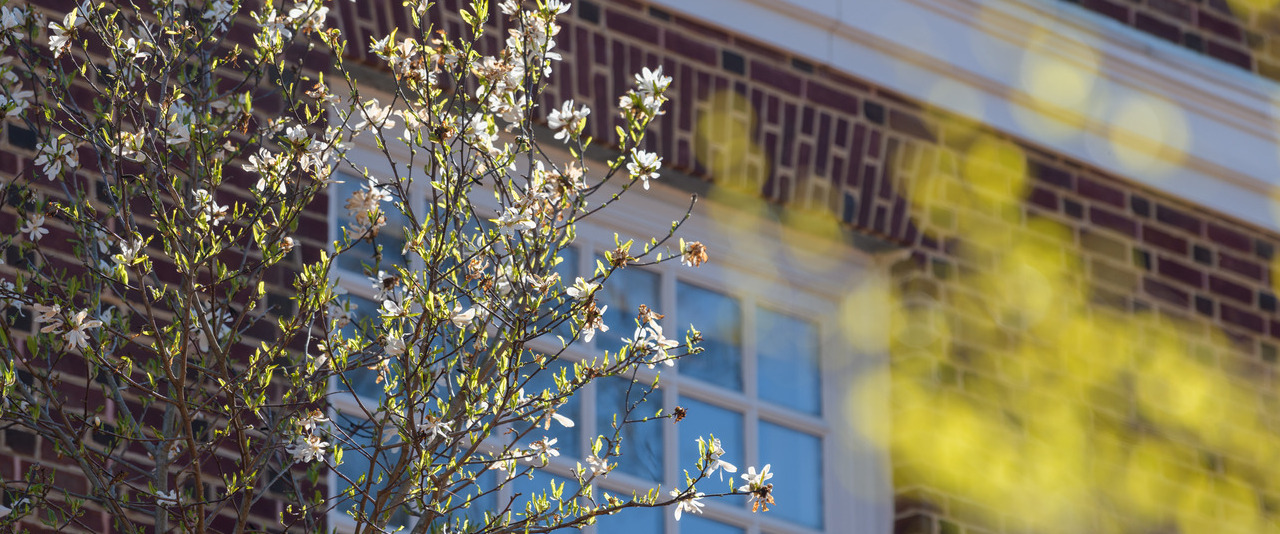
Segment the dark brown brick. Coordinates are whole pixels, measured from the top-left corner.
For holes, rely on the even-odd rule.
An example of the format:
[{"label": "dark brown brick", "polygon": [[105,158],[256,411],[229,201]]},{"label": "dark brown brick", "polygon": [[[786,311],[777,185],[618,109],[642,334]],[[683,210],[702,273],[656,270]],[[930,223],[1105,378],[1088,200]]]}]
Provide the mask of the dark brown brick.
[{"label": "dark brown brick", "polygon": [[1059,207],[1058,196],[1054,192],[1036,185],[1028,196],[1028,200],[1033,204],[1037,205],[1054,212],[1058,211]]},{"label": "dark brown brick", "polygon": [[1225,253],[1219,252],[1219,257],[1218,264],[1220,268],[1230,271],[1261,281],[1264,279],[1265,269],[1261,264]]},{"label": "dark brown brick", "polygon": [[1146,243],[1180,254],[1187,254],[1188,240],[1158,229],[1148,224],[1144,224],[1142,230],[1142,240]]},{"label": "dark brown brick", "polygon": [[1253,302],[1253,295],[1252,291],[1244,286],[1211,274],[1208,278],[1210,291],[1223,296],[1228,297],[1245,304],[1251,305]]},{"label": "dark brown brick", "polygon": [[1197,24],[1199,27],[1225,38],[1237,42],[1242,40],[1242,34],[1240,26],[1235,22],[1214,15],[1205,11],[1201,11],[1198,15]]},{"label": "dark brown brick", "polygon": [[1205,52],[1210,56],[1231,64],[1235,65],[1247,70],[1252,70],[1252,59],[1249,53],[1237,48],[1221,44],[1211,40],[1207,42]]},{"label": "dark brown brick", "polygon": [[1080,5],[1086,8],[1126,24],[1129,24],[1130,9],[1126,6],[1111,0],[1080,0]]},{"label": "dark brown brick", "polygon": [[1234,230],[1216,224],[1210,223],[1207,226],[1207,237],[1212,241],[1217,244],[1232,248],[1247,253],[1253,251],[1252,241],[1250,237]]},{"label": "dark brown brick", "polygon": [[1166,276],[1197,288],[1202,288],[1204,285],[1204,273],[1197,268],[1165,257],[1160,257],[1158,263],[1158,271],[1161,275]]},{"label": "dark brown brick", "polygon": [[646,43],[658,43],[660,32],[659,27],[652,23],[628,15],[617,9],[610,9],[606,14],[606,26],[611,30],[637,38]]},{"label": "dark brown brick", "polygon": [[1192,10],[1187,1],[1179,0],[1148,0],[1148,5],[1158,12],[1181,20],[1187,22],[1191,22]]},{"label": "dark brown brick", "polygon": [[1169,207],[1164,205],[1158,205],[1156,209],[1156,218],[1161,222],[1172,225],[1187,231],[1195,235],[1200,235],[1202,230],[1203,225],[1200,219],[1181,211]]},{"label": "dark brown brick", "polygon": [[717,48],[687,36],[679,32],[669,31],[664,33],[664,47],[670,51],[710,66],[716,65],[717,57]]},{"label": "dark brown brick", "polygon": [[1181,31],[1176,25],[1166,22],[1156,17],[1140,12],[1135,14],[1135,27],[1143,31],[1172,42],[1177,43],[1181,43]]},{"label": "dark brown brick", "polygon": [[1093,206],[1089,210],[1090,221],[1097,225],[1117,231],[1130,236],[1136,236],[1137,232],[1137,225],[1134,220],[1126,216]]},{"label": "dark brown brick", "polygon": [[1080,176],[1077,180],[1077,190],[1082,196],[1112,205],[1116,207],[1124,207],[1124,194],[1121,190],[1099,182]]},{"label": "dark brown brick", "polygon": [[1220,315],[1223,322],[1239,326],[1253,331],[1257,333],[1264,333],[1266,330],[1265,320],[1258,314],[1249,312],[1221,303],[1219,305]]},{"label": "dark brown brick", "polygon": [[1041,181],[1066,189],[1071,189],[1073,186],[1073,177],[1071,173],[1065,169],[1058,166],[1042,162],[1032,161],[1030,165],[1030,174]]},{"label": "dark brown brick", "polygon": [[842,111],[852,116],[857,116],[859,109],[859,100],[857,96],[845,92],[820,83],[809,82],[806,87],[806,96],[808,100],[816,104]]}]

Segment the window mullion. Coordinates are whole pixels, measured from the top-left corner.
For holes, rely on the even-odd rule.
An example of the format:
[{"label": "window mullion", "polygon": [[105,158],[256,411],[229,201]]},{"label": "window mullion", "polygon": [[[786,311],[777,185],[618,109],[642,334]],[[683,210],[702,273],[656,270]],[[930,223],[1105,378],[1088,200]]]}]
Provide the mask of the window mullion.
[{"label": "window mullion", "polygon": [[[756,299],[749,295],[743,295],[742,316],[742,348],[743,390],[747,397],[744,425],[744,458],[747,465],[738,467],[740,472],[744,472],[748,467],[757,465],[760,461],[758,422],[759,417],[756,354]],[[750,530],[759,533],[759,519],[754,513]]]}]

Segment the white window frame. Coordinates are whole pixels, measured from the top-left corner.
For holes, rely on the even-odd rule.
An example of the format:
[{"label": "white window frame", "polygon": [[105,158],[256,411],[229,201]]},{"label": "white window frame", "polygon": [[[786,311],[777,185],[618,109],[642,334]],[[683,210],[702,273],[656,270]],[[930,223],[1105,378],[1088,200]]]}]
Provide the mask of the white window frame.
[{"label": "white window frame", "polygon": [[[664,373],[659,391],[664,412],[677,405],[681,395],[720,405],[741,407],[745,440],[739,474],[749,466],[762,467],[769,460],[759,458],[758,421],[764,420],[820,437],[822,450],[823,531],[812,530],[731,504],[708,501],[703,516],[742,528],[746,534],[868,532],[887,532],[892,522],[893,502],[887,453],[851,428],[855,416],[847,391],[862,376],[876,376],[886,361],[885,354],[856,353],[841,326],[843,298],[880,269],[875,258],[846,244],[810,235],[774,220],[724,203],[702,199],[676,236],[708,245],[712,261],[694,269],[673,261],[645,268],[659,275],[659,303],[650,304],[668,317],[662,322],[673,339],[682,339],[688,321],[681,321],[675,308],[677,279],[738,299],[742,315],[743,392],[732,391],[680,375],[674,368],[640,369],[638,380],[651,379],[656,372]],[[821,417],[768,404],[758,399],[753,328],[758,306],[814,322],[819,333],[821,396]],[[596,255],[613,249],[615,231],[623,240],[635,238],[637,248],[650,237],[665,235],[672,222],[681,218],[689,204],[689,193],[667,186],[659,179],[648,192],[637,187],[606,211],[582,224],[577,230],[578,273],[586,278],[594,272]],[[684,428],[664,421],[649,423],[663,426],[663,497],[674,483],[683,483],[682,470],[694,467],[679,464],[680,440],[697,437],[677,437]],[[347,157],[377,178],[390,176],[386,160],[368,132],[356,138]],[[590,450],[589,441],[602,431],[596,427],[594,384],[578,393],[581,412],[576,429],[584,455]],[[652,488],[651,482],[614,470],[596,489],[622,494]],[[373,300],[374,292],[363,274],[336,270],[331,276],[350,294]],[[346,201],[330,194],[329,233],[332,242],[342,235],[336,223]],[[562,455],[545,468],[549,474],[569,478],[578,460]],[[329,513],[330,527],[348,533],[355,524],[337,508]],[[573,360],[594,356],[594,344],[576,344],[564,353]],[[473,201],[484,211],[497,212],[492,195],[477,194]],[[557,145],[542,147],[555,161],[571,161],[569,154]],[[623,324],[601,334],[630,338],[634,324]],[[678,533],[679,524],[668,509],[663,512],[665,532]],[[416,184],[409,201],[425,206],[425,189]],[[725,491],[728,482],[704,481],[702,491]],[[407,148],[387,143],[390,155],[407,161]],[[354,400],[333,396],[336,407],[354,408]],[[328,475],[330,492],[341,482],[332,468]],[[888,387],[877,387],[880,402],[887,408]],[[754,243],[767,250],[738,249],[733,243]],[[505,503],[511,492],[510,486],[498,494],[498,503]],[[781,488],[775,494],[780,501],[788,498]],[[597,172],[605,166],[598,162],[592,166]],[[586,532],[605,533],[591,526]],[[595,199],[609,198],[603,190]]]}]

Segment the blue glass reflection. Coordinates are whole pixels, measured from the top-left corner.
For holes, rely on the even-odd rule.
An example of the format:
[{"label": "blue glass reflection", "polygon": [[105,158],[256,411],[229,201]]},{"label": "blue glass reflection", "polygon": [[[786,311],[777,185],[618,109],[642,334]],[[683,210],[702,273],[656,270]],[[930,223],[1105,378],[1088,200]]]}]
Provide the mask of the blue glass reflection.
[{"label": "blue glass reflection", "polygon": [[[581,457],[579,431],[581,419],[581,404],[576,394],[557,410],[557,414],[567,417],[575,423],[575,427],[566,427],[559,422],[552,420],[548,427],[547,420],[537,422],[538,427],[525,434],[527,443],[544,437],[556,439],[555,447],[560,451],[561,455],[570,458]],[[545,368],[537,371],[524,387],[526,395],[533,396],[539,395],[543,390],[548,390],[550,395],[557,395],[559,391],[555,383],[555,377],[563,370],[571,381],[574,375],[572,361],[556,361]],[[530,423],[522,421],[514,425],[515,430],[522,433],[531,427]],[[526,375],[538,368],[531,366],[521,374]]]},{"label": "blue glass reflection", "polygon": [[771,471],[774,475],[770,482],[774,484],[778,502],[770,508],[770,513],[778,517],[816,529],[821,529],[823,524],[822,479],[821,464],[822,458],[821,441],[818,437],[796,431],[762,420],[759,425],[761,464],[771,464]]},{"label": "blue glass reflection", "polygon": [[685,329],[691,325],[702,333],[702,353],[682,358],[678,363],[681,376],[689,376],[730,389],[742,390],[741,349],[741,308],[738,301],[723,294],[680,281],[677,286],[677,311],[681,328],[667,337],[682,340]]},{"label": "blue glass reflection", "polygon": [[597,302],[599,306],[608,306],[603,318],[610,331],[606,333],[597,332],[596,341],[597,347],[611,351],[615,351],[623,347],[622,338],[632,338],[636,327],[636,317],[639,305],[644,304],[655,310],[659,304],[659,276],[655,273],[634,268],[626,268],[615,271],[600,291]]},{"label": "blue glass reflection", "polygon": [[821,413],[819,353],[818,331],[814,323],[765,308],[758,308],[756,327],[756,336],[758,359],[758,386],[761,399],[789,408],[816,415]]},{"label": "blue glass reflection", "polygon": [[[741,413],[687,397],[681,397],[679,403],[688,413],[685,419],[677,427],[680,431],[679,440],[679,468],[688,471],[691,476],[696,476],[696,463],[699,458],[697,438],[713,435],[720,440],[725,452],[721,459],[739,468],[743,466],[743,447],[745,442],[743,417]],[[708,489],[724,487],[727,491],[727,484],[716,485],[723,476],[736,477],[734,474],[719,472],[710,479],[716,481],[706,489],[700,488],[705,493]]]},{"label": "blue glass reflection", "polygon": [[[633,383],[625,378],[602,378],[595,382],[597,389],[597,433],[609,437],[613,437],[615,420],[622,429],[620,435],[622,442],[622,456],[616,458],[617,470],[653,481],[661,481],[663,461],[662,424],[658,422],[635,423],[622,425],[623,419],[628,407],[640,401],[649,383]],[[655,390],[647,396],[647,401],[640,403],[631,413],[629,420],[636,420],[655,415],[662,406],[661,391]],[[631,390],[628,397],[629,386]]]}]

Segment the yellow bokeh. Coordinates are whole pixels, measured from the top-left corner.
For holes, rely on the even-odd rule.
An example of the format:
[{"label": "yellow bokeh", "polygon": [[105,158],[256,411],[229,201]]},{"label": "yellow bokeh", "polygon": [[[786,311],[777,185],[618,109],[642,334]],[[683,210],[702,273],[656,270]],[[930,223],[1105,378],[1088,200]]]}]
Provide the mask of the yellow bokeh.
[{"label": "yellow bokeh", "polygon": [[[854,291],[841,319],[851,343],[864,350],[891,352],[892,418],[877,417],[856,407],[868,397],[851,393],[846,401],[852,414],[868,419],[857,428],[875,444],[874,433],[888,431],[895,482],[905,487],[923,487],[972,503],[975,510],[990,512],[990,522],[1011,521],[1034,532],[1137,532],[1172,528],[1179,532],[1276,532],[1276,520],[1262,505],[1264,495],[1280,503],[1280,418],[1273,416],[1280,404],[1246,368],[1230,365],[1234,342],[1217,332],[1167,316],[1110,309],[1093,303],[1095,287],[1075,250],[1078,237],[1064,226],[1047,219],[1009,220],[1002,208],[1017,209],[1026,190],[1026,158],[1017,147],[999,138],[975,133],[968,141],[956,174],[924,172],[906,178],[917,215],[941,205],[962,211],[953,230],[965,243],[957,259],[970,267],[958,278],[928,292],[904,290],[918,274],[905,274],[901,280],[870,279]],[[886,301],[894,312],[877,316],[864,310]]]},{"label": "yellow bokeh", "polygon": [[1186,158],[1186,151],[1191,141],[1191,134],[1187,126],[1184,112],[1179,107],[1166,101],[1144,96],[1134,96],[1118,103],[1108,138],[1111,151],[1115,159],[1130,172],[1151,177],[1158,177],[1176,170]]},{"label": "yellow bokeh", "polygon": [[1059,41],[1062,37],[1042,28],[1034,28],[1028,33],[1019,70],[1019,83],[1026,97],[1014,111],[1015,117],[1027,128],[1041,134],[1061,139],[1076,136],[1088,125],[1091,115],[1096,115],[1101,106],[1105,104],[1107,96],[1097,82],[1100,65],[1100,54],[1083,42]]}]

